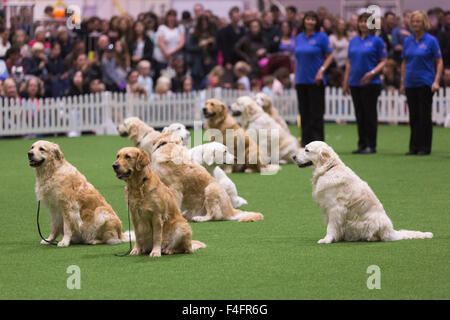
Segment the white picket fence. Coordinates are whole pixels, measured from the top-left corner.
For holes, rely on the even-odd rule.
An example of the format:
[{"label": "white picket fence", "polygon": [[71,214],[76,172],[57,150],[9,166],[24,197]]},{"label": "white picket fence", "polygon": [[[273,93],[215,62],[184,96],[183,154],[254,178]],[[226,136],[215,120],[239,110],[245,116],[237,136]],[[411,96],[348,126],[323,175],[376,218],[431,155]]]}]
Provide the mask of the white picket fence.
[{"label": "white picket fence", "polygon": [[[41,99],[33,101],[25,100],[0,100],[0,136],[16,136],[31,134],[62,133],[88,131],[92,131],[98,134],[115,134],[115,129],[126,117],[137,116],[153,127],[160,128],[175,122],[183,123],[187,126],[192,126],[194,122],[204,120],[201,112],[206,100],[210,98],[216,98],[229,105],[242,95],[252,95],[252,93],[237,90],[218,89],[189,93],[172,94],[161,96],[156,95],[146,99],[122,93],[103,93],[53,99]],[[380,122],[396,123],[401,122],[408,122],[408,111],[405,97],[395,92],[388,92],[382,91],[378,103],[378,117]],[[326,88],[325,121],[355,121],[353,104],[349,95],[343,95],[341,89],[331,88]],[[450,88],[445,91],[441,89],[434,97],[432,110],[433,114],[433,120],[436,124],[450,126]],[[274,99],[274,103],[280,114],[289,122],[296,122],[298,112],[296,90],[290,89]]]}]

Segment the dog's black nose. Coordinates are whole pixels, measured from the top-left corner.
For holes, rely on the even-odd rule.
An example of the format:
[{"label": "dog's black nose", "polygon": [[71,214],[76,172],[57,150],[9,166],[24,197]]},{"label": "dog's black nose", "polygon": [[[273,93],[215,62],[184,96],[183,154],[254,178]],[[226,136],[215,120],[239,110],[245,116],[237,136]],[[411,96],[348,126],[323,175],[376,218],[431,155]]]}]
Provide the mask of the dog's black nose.
[{"label": "dog's black nose", "polygon": [[112,166],[114,171],[117,171],[119,169],[120,165],[116,163],[115,162]]},{"label": "dog's black nose", "polygon": [[34,154],[32,152],[28,152],[27,155],[28,155],[28,159],[31,160]]}]

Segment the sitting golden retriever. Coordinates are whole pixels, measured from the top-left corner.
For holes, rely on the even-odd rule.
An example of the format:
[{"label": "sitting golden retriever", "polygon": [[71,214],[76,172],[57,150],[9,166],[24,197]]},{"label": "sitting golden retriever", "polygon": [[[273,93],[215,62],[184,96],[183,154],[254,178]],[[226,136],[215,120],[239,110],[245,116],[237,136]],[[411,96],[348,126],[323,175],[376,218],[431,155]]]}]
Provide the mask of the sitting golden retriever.
[{"label": "sitting golden retriever", "polygon": [[148,152],[149,156],[151,156],[149,152],[152,148],[153,142],[161,133],[148,125],[137,117],[130,117],[125,119],[123,124],[119,125],[118,129],[120,136],[129,138],[134,146],[142,149]]},{"label": "sitting golden retriever", "polygon": [[201,222],[213,220],[237,220],[241,222],[249,222],[262,220],[264,216],[260,213],[250,212],[244,212],[233,208],[230,197],[219,183],[209,174],[207,170],[196,162],[190,155],[189,151],[182,144],[181,138],[173,133],[165,133],[156,139],[153,146],[151,159],[151,165],[152,169],[160,178],[163,183],[169,187],[176,197],[178,206],[184,211],[183,216],[189,220],[197,222]]},{"label": "sitting golden retriever", "polygon": [[[279,165],[269,165],[262,162],[259,148],[256,142],[252,140],[238,124],[231,114],[228,113],[227,106],[222,102],[216,99],[208,99],[203,110],[204,117],[207,119],[208,127],[210,129],[216,129],[220,131],[223,141],[218,141],[227,146],[239,162],[244,162],[233,166],[233,172],[275,172],[279,170]],[[227,141],[228,136],[227,131],[231,131],[232,135],[233,141]],[[243,146],[244,155],[240,154],[240,146]],[[215,141],[215,137],[213,135],[210,140]]]},{"label": "sitting golden retriever", "polygon": [[136,241],[134,248],[130,254],[137,255],[150,252],[150,257],[161,257],[161,252],[165,254],[190,253],[200,248],[206,248],[205,244],[199,241],[192,240],[192,230],[185,218],[183,218],[172,193],[160,180],[156,174],[151,170],[149,156],[144,150],[132,147],[127,147],[118,151],[116,160],[113,165],[117,178],[124,180],[127,186],[130,215],[135,229]]},{"label": "sitting golden retriever", "polygon": [[395,230],[381,203],[367,183],[360,179],[350,168],[345,165],[331,147],[323,142],[315,141],[310,143],[293,158],[300,168],[312,166],[314,168],[312,180],[313,188],[313,198],[322,210],[327,224],[326,236],[317,243],[326,244],[341,241],[392,241],[406,239],[417,239],[432,238],[433,234],[429,232],[402,230]]},{"label": "sitting golden retriever", "polygon": [[47,244],[55,240],[62,233],[63,239],[58,243],[58,247],[67,247],[72,243],[99,244],[103,243],[112,244],[128,241],[128,235],[122,232],[122,223],[111,207],[97,190],[86,179],[76,168],[66,161],[58,145],[50,142],[41,140],[34,143],[28,153],[29,165],[35,169],[36,181],[36,194],[38,200],[42,200],[45,206],[49,209],[51,217],[51,232],[46,241],[42,240],[41,244]]}]

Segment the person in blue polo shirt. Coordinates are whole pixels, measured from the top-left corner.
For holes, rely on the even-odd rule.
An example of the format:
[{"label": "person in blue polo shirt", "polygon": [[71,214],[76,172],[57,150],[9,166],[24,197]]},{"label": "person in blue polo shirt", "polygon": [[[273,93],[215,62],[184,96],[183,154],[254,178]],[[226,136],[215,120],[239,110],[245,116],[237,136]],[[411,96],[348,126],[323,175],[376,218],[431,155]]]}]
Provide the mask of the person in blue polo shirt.
[{"label": "person in blue polo shirt", "polygon": [[414,34],[404,40],[402,56],[403,59],[401,69],[401,92],[406,94],[408,106],[411,131],[409,150],[405,155],[429,155],[431,152],[432,140],[432,103],[433,93],[439,89],[440,78],[443,68],[443,62],[441,53],[437,39],[425,31],[431,27],[426,13],[422,11],[414,11],[411,15],[410,26]]},{"label": "person in blue polo shirt", "polygon": [[377,103],[379,95],[381,91],[381,81],[379,75],[386,61],[387,52],[384,41],[379,37],[374,35],[376,30],[369,30],[366,20],[370,17],[370,13],[364,13],[358,16],[358,31],[359,35],[352,38],[349,44],[348,57],[344,79],[343,88],[344,94],[351,92],[352,100],[354,105],[359,139],[357,149],[352,153],[357,154],[370,154],[376,152],[377,132]]},{"label": "person in blue polo shirt", "polygon": [[301,124],[302,144],[303,147],[310,142],[315,141],[324,141],[324,122],[323,118],[325,106],[325,101],[324,72],[332,62],[331,50],[328,37],[324,32],[320,32],[319,18],[315,12],[311,11],[305,13],[301,26],[304,31],[296,36],[294,53],[297,60],[296,77],[296,87]]}]

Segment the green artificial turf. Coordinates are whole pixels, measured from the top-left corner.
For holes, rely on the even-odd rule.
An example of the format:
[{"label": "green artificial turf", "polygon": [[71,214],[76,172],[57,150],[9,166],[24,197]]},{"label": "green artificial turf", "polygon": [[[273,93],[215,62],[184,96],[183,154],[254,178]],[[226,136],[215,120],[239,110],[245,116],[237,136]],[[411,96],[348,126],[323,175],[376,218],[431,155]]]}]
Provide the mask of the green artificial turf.
[{"label": "green artificial turf", "polygon": [[[67,248],[41,245],[36,226],[35,176],[27,162],[26,153],[34,140],[0,140],[2,155],[0,159],[1,176],[0,191],[0,299],[450,299],[450,129],[434,128],[433,153],[429,157],[405,156],[409,139],[409,128],[405,126],[379,126],[378,154],[372,155],[351,155],[356,146],[356,129],[354,125],[326,125],[326,141],[335,148],[345,163],[370,185],[382,202],[396,229],[432,231],[436,238],[424,240],[407,240],[389,243],[342,243],[323,245],[316,244],[325,234],[326,228],[319,209],[312,199],[310,179],[313,169],[300,169],[294,165],[284,166],[281,172],[273,176],[262,176],[258,174],[232,174],[231,178],[236,184],[240,195],[247,199],[249,204],[244,209],[263,212],[264,221],[254,223],[222,222],[192,223],[194,238],[206,243],[208,247],[190,255],[163,256],[154,260],[146,256],[115,257],[115,253],[126,252],[129,243],[112,246],[71,245]],[[115,210],[123,222],[123,229],[127,229],[127,210],[124,198],[124,183],[116,178],[111,167],[117,149],[129,145],[129,140],[116,136],[85,136],[78,138],[47,138],[61,146],[67,160],[77,167],[102,194]],[[71,265],[78,265],[81,271],[81,290],[70,290],[65,286],[69,275],[65,270]],[[366,285],[369,265],[378,265],[381,270],[381,289],[369,290]],[[41,227],[46,237],[49,231],[49,214],[44,206],[41,210]],[[297,128],[290,127],[295,135]]]}]

